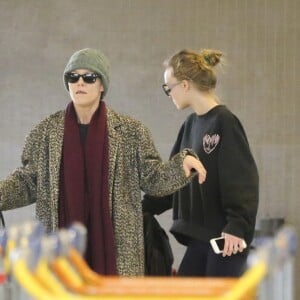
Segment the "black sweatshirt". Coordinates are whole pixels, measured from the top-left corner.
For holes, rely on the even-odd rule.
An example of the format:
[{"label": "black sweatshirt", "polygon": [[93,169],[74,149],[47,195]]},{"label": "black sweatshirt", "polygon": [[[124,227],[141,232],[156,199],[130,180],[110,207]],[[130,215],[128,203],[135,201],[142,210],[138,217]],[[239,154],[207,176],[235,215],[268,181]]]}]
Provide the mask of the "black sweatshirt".
[{"label": "black sweatshirt", "polygon": [[197,176],[193,178],[192,182],[174,194],[161,198],[156,198],[148,195],[144,195],[143,210],[155,214],[159,214],[173,206],[173,224],[170,230],[181,244],[186,244],[191,238],[207,242],[212,238],[221,236],[222,231],[245,239],[246,243],[250,244],[253,237],[259,196],[258,185],[258,174],[255,162],[251,153],[245,132],[238,118],[223,105],[218,105],[205,114],[200,116],[194,113],[187,118],[180,130],[175,144],[171,153],[172,156],[185,148],[191,148],[196,152],[207,171],[206,181],[200,186]]}]

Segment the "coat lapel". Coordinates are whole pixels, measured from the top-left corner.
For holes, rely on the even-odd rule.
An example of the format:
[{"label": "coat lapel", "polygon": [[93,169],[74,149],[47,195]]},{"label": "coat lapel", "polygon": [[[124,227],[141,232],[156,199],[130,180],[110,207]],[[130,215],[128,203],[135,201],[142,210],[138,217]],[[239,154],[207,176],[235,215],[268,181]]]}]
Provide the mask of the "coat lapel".
[{"label": "coat lapel", "polygon": [[115,180],[115,172],[114,172],[117,159],[118,148],[119,144],[121,138],[119,130],[118,130],[121,125],[121,123],[116,113],[112,110],[107,107],[107,121],[108,125],[109,143],[109,197],[110,209],[112,210],[113,205],[112,201],[113,191],[113,184]]},{"label": "coat lapel", "polygon": [[59,185],[60,167],[62,155],[62,151],[64,132],[64,111],[62,111],[58,117],[54,119],[52,126],[49,126],[50,130],[49,137],[49,151],[50,185],[50,190],[51,195],[50,199],[51,213],[51,219],[52,217],[51,223],[53,231],[57,229],[58,225],[58,207],[59,189]]}]

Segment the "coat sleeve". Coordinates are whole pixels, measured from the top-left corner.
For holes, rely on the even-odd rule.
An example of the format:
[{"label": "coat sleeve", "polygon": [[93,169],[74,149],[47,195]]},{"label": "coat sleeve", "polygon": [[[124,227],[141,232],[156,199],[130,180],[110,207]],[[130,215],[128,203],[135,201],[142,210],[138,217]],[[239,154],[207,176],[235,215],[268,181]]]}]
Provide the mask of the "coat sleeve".
[{"label": "coat sleeve", "polygon": [[[149,213],[153,215],[157,214],[158,215],[172,208],[173,200],[173,194],[167,195],[163,197],[159,197],[151,196],[147,194],[146,193],[143,197],[142,205],[144,214],[145,213]],[[170,154],[170,159],[172,159],[172,157],[180,152],[180,147],[181,139],[184,129],[184,125],[183,125],[180,130],[178,134],[178,136]]]},{"label": "coat sleeve", "polygon": [[168,161],[164,162],[162,161],[158,152],[155,147],[149,130],[143,126],[140,126],[139,131],[139,140],[138,155],[140,175],[140,185],[142,190],[146,193],[153,196],[161,196],[168,195],[174,192],[184,186],[190,181],[194,174],[188,178],[185,175],[183,168],[183,161],[186,155],[190,154],[191,155],[197,156],[191,149],[185,149],[175,155]]},{"label": "coat sleeve", "polygon": [[37,126],[26,138],[26,139],[21,158],[22,165],[18,168],[13,171],[8,177],[0,182],[0,210],[8,210],[17,208],[32,204],[32,203],[36,202],[36,185],[37,155],[37,150],[41,136],[40,131],[40,126]]},{"label": "coat sleeve", "polygon": [[223,230],[225,232],[240,237],[244,238],[249,242],[252,238],[254,230],[257,210],[258,206],[259,190],[259,180],[257,168],[253,157],[251,153],[247,138],[244,130],[239,120],[233,115],[223,121],[222,128],[222,138],[219,153],[219,176],[222,204],[225,211],[227,224]]}]

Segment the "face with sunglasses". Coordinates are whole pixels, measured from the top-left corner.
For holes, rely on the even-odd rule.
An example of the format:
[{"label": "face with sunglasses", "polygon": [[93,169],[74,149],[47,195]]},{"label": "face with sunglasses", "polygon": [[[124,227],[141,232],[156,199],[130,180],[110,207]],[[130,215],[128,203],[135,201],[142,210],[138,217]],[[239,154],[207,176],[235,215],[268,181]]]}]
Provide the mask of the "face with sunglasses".
[{"label": "face with sunglasses", "polygon": [[178,109],[184,109],[190,106],[189,98],[188,96],[189,84],[187,80],[179,80],[174,76],[172,68],[167,68],[164,73],[164,79],[165,83],[162,86],[164,92],[167,96],[171,98],[174,104],[177,108]]},{"label": "face with sunglasses", "polygon": [[99,75],[87,69],[78,69],[66,74],[65,75],[66,81],[68,82],[69,92],[72,100],[75,106],[93,107],[99,105],[99,100],[101,99],[101,95],[104,90],[104,88],[102,84],[101,79]]}]

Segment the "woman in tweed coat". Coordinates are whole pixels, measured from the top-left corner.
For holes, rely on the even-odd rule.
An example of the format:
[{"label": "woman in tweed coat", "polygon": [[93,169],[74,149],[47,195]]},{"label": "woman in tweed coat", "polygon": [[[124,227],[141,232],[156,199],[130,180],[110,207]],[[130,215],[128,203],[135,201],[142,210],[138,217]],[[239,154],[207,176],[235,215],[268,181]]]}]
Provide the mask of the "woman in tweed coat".
[{"label": "woman in tweed coat", "polygon": [[76,221],[82,222],[88,228],[87,260],[93,269],[102,274],[114,274],[135,276],[144,274],[144,245],[142,211],[140,197],[141,190],[151,195],[160,196],[169,194],[187,184],[191,178],[191,170],[195,169],[199,174],[199,183],[205,181],[206,171],[202,165],[188,150],[180,153],[167,162],[162,162],[147,128],[133,118],[121,115],[106,107],[103,100],[109,85],[109,64],[105,56],[99,50],[85,49],[73,53],[66,67],[64,74],[64,82],[72,100],[66,109],[51,115],[37,125],[27,137],[22,155],[22,166],[18,168],[4,180],[0,182],[0,210],[8,210],[36,203],[36,216],[44,225],[49,233]]}]

